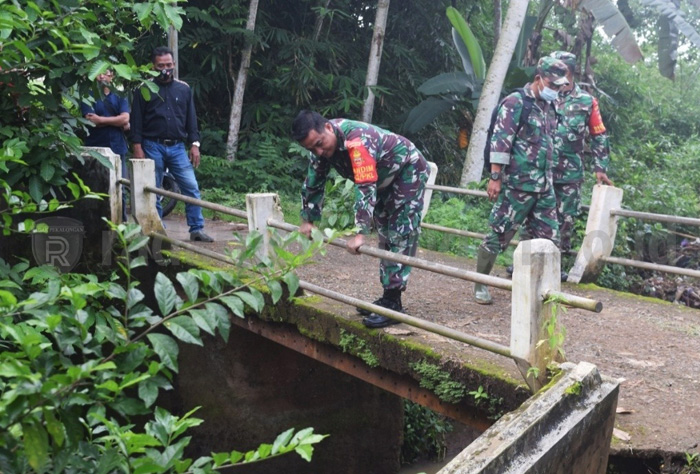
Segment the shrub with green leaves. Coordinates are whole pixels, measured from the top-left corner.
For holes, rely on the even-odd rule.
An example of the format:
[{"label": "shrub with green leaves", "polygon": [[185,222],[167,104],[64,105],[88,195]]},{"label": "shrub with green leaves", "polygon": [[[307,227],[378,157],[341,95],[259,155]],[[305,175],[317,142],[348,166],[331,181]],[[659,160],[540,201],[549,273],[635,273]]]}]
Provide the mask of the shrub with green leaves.
[{"label": "shrub with green leaves", "polygon": [[333,172],[331,177],[326,181],[325,190],[325,195],[322,218],[319,224],[320,228],[330,228],[338,230],[352,229],[355,225],[355,211],[354,207],[356,199],[356,191],[354,182],[348,179],[342,177]]},{"label": "shrub with green leaves", "polygon": [[422,458],[426,458],[436,461],[443,461],[447,448],[446,435],[454,428],[447,418],[434,412],[430,409],[409,401],[404,400],[404,419],[403,442],[401,450],[401,459],[403,464],[410,464]]},{"label": "shrub with green leaves", "polygon": [[[158,308],[146,307],[142,284],[133,277],[134,270],[147,264],[144,256],[134,256],[150,242],[135,225],[119,225],[113,227],[124,252],[117,257],[118,270],[105,280],[86,274],[60,274],[52,267],[31,267],[25,262],[12,265],[0,260],[0,452],[0,471],[6,474],[32,472],[63,472],[84,473],[107,472],[210,472],[223,467],[257,461],[294,451],[309,461],[314,445],[325,437],[307,429],[282,433],[274,443],[246,453],[234,451],[192,460],[182,456],[191,439],[185,432],[203,421],[192,416],[196,408],[180,416],[157,406],[159,391],[172,389],[172,380],[178,369],[179,342],[202,345],[202,332],[228,339],[231,323],[230,314],[243,318],[247,311],[260,312],[265,304],[261,288],[267,286],[273,304],[282,297],[284,283],[292,296],[299,285],[292,269],[323,249],[319,235],[312,242],[296,233],[273,240],[274,254],[251,264],[263,237],[254,233],[229,255],[238,264],[227,271],[194,269],[176,274],[175,281],[158,272],[153,286]],[[296,255],[282,248],[295,241],[303,249]],[[137,419],[147,420],[142,427]]]},{"label": "shrub with green leaves", "polygon": [[[0,211],[3,219],[0,224],[4,231],[17,230],[11,216],[21,213],[53,211],[59,206],[69,204],[87,193],[70,171],[72,165],[70,157],[80,156],[80,134],[87,129],[89,122],[80,116],[78,104],[87,97],[100,95],[94,79],[111,66],[116,74],[115,84],[150,82],[150,65],[137,65],[131,54],[135,38],[161,26],[166,30],[170,24],[180,27],[183,10],[172,0],[150,0],[136,3],[123,0],[108,2],[50,1],[28,2],[10,0],[0,2],[0,43],[0,114],[3,118],[0,128]],[[94,157],[109,166],[103,156],[93,152]]]}]

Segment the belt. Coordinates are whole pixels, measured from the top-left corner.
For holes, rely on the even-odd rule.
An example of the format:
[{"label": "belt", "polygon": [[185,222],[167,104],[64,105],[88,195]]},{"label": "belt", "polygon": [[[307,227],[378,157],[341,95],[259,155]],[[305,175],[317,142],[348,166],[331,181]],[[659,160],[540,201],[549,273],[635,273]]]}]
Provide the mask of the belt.
[{"label": "belt", "polygon": [[154,138],[146,137],[147,140],[153,141],[166,146],[173,146],[183,142],[183,140],[179,139],[168,139]]}]

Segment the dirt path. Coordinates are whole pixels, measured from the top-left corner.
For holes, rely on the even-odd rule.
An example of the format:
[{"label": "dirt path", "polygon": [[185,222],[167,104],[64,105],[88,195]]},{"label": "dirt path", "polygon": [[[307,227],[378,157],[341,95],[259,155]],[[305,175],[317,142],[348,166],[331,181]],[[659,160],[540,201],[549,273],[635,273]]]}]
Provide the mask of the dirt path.
[{"label": "dirt path", "polygon": [[[629,440],[613,438],[613,451],[619,453],[643,451],[646,456],[655,454],[697,452],[700,441],[700,338],[700,312],[686,307],[634,295],[567,283],[562,286],[563,291],[603,301],[604,309],[598,314],[571,308],[561,317],[567,333],[564,348],[568,360],[573,362],[586,361],[597,365],[602,374],[621,380],[616,428],[629,435]],[[408,314],[429,320],[506,345],[510,339],[510,292],[493,289],[494,304],[490,306],[476,305],[471,298],[472,284],[415,268],[403,301]],[[378,279],[378,262],[368,256],[353,256],[342,249],[331,247],[325,259],[300,270],[299,275],[303,280],[371,302],[382,294]],[[400,324],[389,329],[416,336],[430,343],[446,347],[450,357],[464,360],[472,357],[491,358],[488,353]],[[221,252],[235,225],[219,221],[208,222],[206,231],[218,240],[213,244],[198,244]],[[474,270],[474,261],[420,249],[419,257],[464,269]],[[176,216],[166,220],[170,236],[184,240],[187,236],[184,223]],[[493,362],[502,365],[504,371],[519,377],[514,365],[507,360],[493,355]],[[346,317],[360,318],[352,307],[348,307]],[[498,266],[491,274],[506,277],[504,269]]]}]

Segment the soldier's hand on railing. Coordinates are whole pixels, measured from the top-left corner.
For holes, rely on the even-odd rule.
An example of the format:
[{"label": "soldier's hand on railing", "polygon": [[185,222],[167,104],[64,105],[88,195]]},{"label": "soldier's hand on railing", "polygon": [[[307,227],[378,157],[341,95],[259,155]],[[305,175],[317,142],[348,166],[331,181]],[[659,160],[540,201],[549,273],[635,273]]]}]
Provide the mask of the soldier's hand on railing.
[{"label": "soldier's hand on railing", "polygon": [[358,250],[364,243],[364,234],[357,234],[347,242],[347,248],[348,252],[354,254],[359,254]]},{"label": "soldier's hand on railing", "polygon": [[305,221],[303,221],[299,227],[299,231],[303,236],[304,234],[307,238],[311,238],[311,233],[314,227],[315,227],[313,223]]},{"label": "soldier's hand on railing", "polygon": [[597,184],[604,184],[608,185],[613,186],[613,182],[610,180],[605,172],[595,172],[595,173]]}]

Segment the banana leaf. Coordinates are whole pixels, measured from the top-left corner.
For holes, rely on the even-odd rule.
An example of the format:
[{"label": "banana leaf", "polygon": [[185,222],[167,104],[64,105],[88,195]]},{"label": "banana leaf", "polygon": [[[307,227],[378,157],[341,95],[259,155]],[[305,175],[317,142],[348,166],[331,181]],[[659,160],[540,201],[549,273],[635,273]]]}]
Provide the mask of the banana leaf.
[{"label": "banana leaf", "polygon": [[429,97],[411,110],[403,126],[404,130],[409,133],[414,133],[433,121],[437,116],[453,107],[457,101],[442,97]]},{"label": "banana leaf", "polygon": [[603,27],[606,34],[612,38],[612,44],[618,52],[627,62],[631,64],[643,58],[641,51],[631,30],[626,20],[612,0],[582,0],[578,8],[585,8],[591,12],[596,19]]},{"label": "banana leaf", "polygon": [[472,76],[461,72],[452,72],[450,73],[444,73],[429,79],[418,88],[418,91],[424,94],[429,95],[454,94],[465,94],[476,87]]},{"label": "banana leaf", "polygon": [[[467,73],[468,75],[472,70],[474,75],[477,79],[484,80],[486,73],[486,66],[484,57],[480,45],[470,29],[466,21],[458,11],[453,7],[448,7],[446,13],[448,18],[458,35],[453,34],[453,38],[460,54]],[[469,54],[464,55],[458,40],[460,39]]]},{"label": "banana leaf", "polygon": [[690,41],[697,47],[700,47],[700,35],[697,31],[683,16],[681,9],[671,0],[640,0],[642,4],[655,8],[660,14],[670,19],[677,26],[679,31]]},{"label": "banana leaf", "polygon": [[527,42],[531,35],[537,21],[537,16],[531,15],[527,15],[524,20],[523,24],[514,53],[513,61],[516,66],[522,66],[524,57],[525,57],[527,50]]}]

